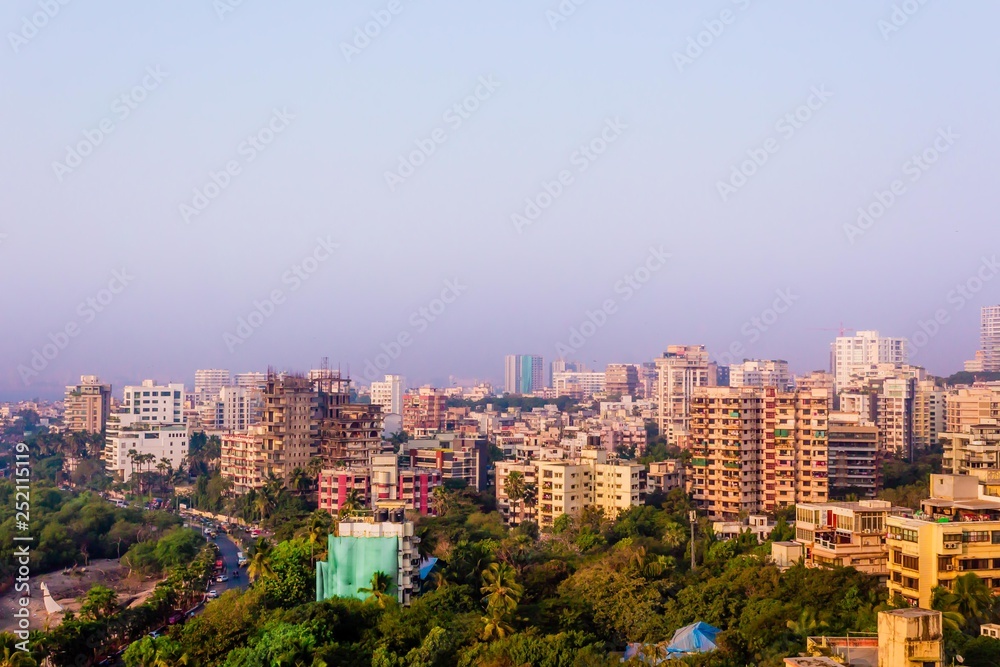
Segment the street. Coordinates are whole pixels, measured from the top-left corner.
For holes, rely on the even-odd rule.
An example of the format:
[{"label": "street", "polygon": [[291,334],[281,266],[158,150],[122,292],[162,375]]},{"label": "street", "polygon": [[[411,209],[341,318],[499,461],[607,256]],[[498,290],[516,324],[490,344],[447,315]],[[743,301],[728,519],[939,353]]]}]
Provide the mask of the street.
[{"label": "street", "polygon": [[[237,554],[240,549],[226,534],[220,534],[212,541],[220,547],[220,555],[224,564],[224,572],[230,577],[228,581],[220,583],[213,582],[211,588],[217,591],[220,595],[231,588],[246,589],[249,583],[246,568],[239,568]],[[232,578],[233,571],[239,571],[239,578]]]}]

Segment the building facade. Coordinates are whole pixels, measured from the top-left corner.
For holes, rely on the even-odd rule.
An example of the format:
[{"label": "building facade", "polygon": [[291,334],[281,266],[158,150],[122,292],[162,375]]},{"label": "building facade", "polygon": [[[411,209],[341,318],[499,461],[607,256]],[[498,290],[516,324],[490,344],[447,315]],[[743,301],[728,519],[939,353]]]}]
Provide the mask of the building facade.
[{"label": "building facade", "polygon": [[696,388],[716,386],[717,378],[716,364],[710,361],[708,353],[704,345],[669,345],[664,355],[656,360],[657,374],[658,426],[662,435],[687,433],[690,426],[691,405],[692,397]]},{"label": "building facade", "polygon": [[869,366],[881,363],[904,364],[907,360],[906,338],[882,337],[878,331],[857,331],[854,336],[838,336],[831,347],[832,372],[838,389],[848,385],[852,375]]},{"label": "building facade", "polygon": [[789,371],[788,362],[783,360],[744,360],[743,362],[729,365],[729,379],[728,386],[733,387],[775,387],[781,391],[787,391],[793,382]]},{"label": "building facade", "polygon": [[105,433],[107,422],[110,411],[112,387],[108,384],[101,384],[97,376],[91,375],[81,376],[79,385],[67,386],[64,401],[64,425],[67,431],[71,432],[92,433]]},{"label": "building facade", "polygon": [[402,415],[404,381],[401,375],[386,375],[383,381],[373,381],[370,387],[371,403],[381,406],[383,414],[389,414]]},{"label": "building facade", "polygon": [[505,359],[505,378],[504,389],[505,393],[513,394],[528,395],[545,388],[545,373],[542,356],[537,355],[507,355]]},{"label": "building facade", "polygon": [[982,370],[986,372],[1000,372],[1000,305],[984,306],[981,311],[981,349],[983,353],[982,362]]},{"label": "building facade", "polygon": [[[637,365],[633,364],[608,364],[604,373],[605,379],[605,385],[604,389],[609,395],[627,396],[637,396],[639,393],[639,369]],[[556,382],[553,377],[553,384]]]},{"label": "building facade", "polygon": [[879,428],[870,421],[854,413],[837,412],[830,415],[828,433],[828,463],[830,495],[840,497],[853,493],[859,497],[873,499],[882,488],[881,467],[881,449],[879,445]]},{"label": "building facade", "polygon": [[878,500],[864,500],[857,502],[804,503],[796,505],[795,540],[803,545],[806,567],[853,567],[859,571],[879,577],[884,581],[888,578],[888,549],[886,545],[886,520],[894,511],[890,502]]},{"label": "building facade", "polygon": [[219,395],[220,390],[224,387],[232,384],[231,375],[229,369],[200,369],[195,371],[194,399],[196,405],[200,404],[205,401],[215,400]]}]

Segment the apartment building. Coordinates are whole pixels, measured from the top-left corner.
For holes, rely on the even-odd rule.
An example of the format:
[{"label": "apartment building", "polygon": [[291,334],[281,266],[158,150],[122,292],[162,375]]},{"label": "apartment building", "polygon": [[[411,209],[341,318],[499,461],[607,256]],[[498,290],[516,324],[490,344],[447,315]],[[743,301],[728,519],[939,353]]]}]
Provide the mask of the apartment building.
[{"label": "apartment building", "polygon": [[647,475],[647,487],[648,493],[658,492],[667,493],[674,489],[685,489],[685,471],[683,463],[678,459],[671,459],[663,461],[650,463]]},{"label": "apartment building", "polygon": [[986,353],[982,350],[977,350],[974,355],[973,359],[965,361],[963,365],[963,371],[970,373],[983,373],[986,365]]},{"label": "apartment building", "polygon": [[371,403],[380,406],[383,414],[389,414],[402,415],[404,381],[401,375],[385,375],[384,381],[372,381],[370,388]]},{"label": "apartment building", "polygon": [[888,579],[888,551],[885,538],[887,517],[902,514],[902,510],[892,507],[888,501],[874,500],[863,500],[856,502],[803,503],[796,505],[795,540],[803,545],[806,567],[853,567],[857,570],[884,579]]},{"label": "apartment building", "polygon": [[553,389],[556,397],[568,397],[576,399],[581,399],[606,392],[606,376],[604,372],[561,372],[553,375]]},{"label": "apartment building", "polygon": [[709,360],[709,355],[704,345],[670,345],[661,358],[656,359],[657,373],[658,425],[660,433],[669,437],[671,444],[675,444],[679,435],[689,432],[692,396],[696,388],[717,386],[717,365]]},{"label": "apartment building", "polygon": [[413,440],[406,443],[404,455],[410,456],[410,469],[434,469],[440,471],[442,480],[462,480],[471,488],[481,490],[488,486],[489,447],[485,438],[450,433],[438,435],[435,439]]},{"label": "apartment building", "polygon": [[340,510],[351,491],[355,491],[366,508],[376,509],[387,507],[401,507],[425,515],[433,513],[432,493],[442,482],[441,471],[434,469],[415,469],[401,468],[394,454],[374,456],[371,465],[363,468],[329,468],[322,471],[319,477],[319,507],[335,515]]},{"label": "apartment building", "polygon": [[838,336],[831,345],[831,357],[832,369],[838,389],[848,384],[852,376],[868,366],[881,363],[904,364],[907,359],[907,342],[905,338],[882,337],[878,331],[871,330],[867,331],[857,331],[854,336]]},{"label": "apartment building", "polygon": [[881,468],[882,453],[879,444],[879,429],[875,424],[855,413],[837,412],[830,414],[828,432],[828,466],[830,495],[842,497],[848,494],[853,494],[863,498],[875,498],[882,487]]},{"label": "apartment building", "polygon": [[564,514],[576,517],[585,506],[594,506],[602,510],[606,516],[613,518],[620,512],[644,501],[646,489],[645,466],[633,462],[609,460],[605,450],[589,449],[582,452],[580,457],[572,460],[548,461],[536,461],[539,496],[536,515],[539,528],[551,528],[558,517]]},{"label": "apartment building", "polygon": [[[165,459],[173,469],[179,469],[188,451],[188,428],[183,416],[184,388],[182,384],[157,385],[153,380],[146,380],[139,386],[125,386],[122,401],[117,412],[109,416],[107,423],[105,445],[103,456],[107,469],[123,481],[128,481],[136,467],[136,457],[146,457],[154,470],[157,463]],[[150,466],[146,463],[140,466]]]},{"label": "apartment building", "polygon": [[208,432],[226,432],[243,431],[260,421],[262,412],[262,394],[255,390],[234,386],[223,386],[214,398],[205,398],[197,408],[198,414],[199,428]]},{"label": "apartment building", "polygon": [[729,365],[729,378],[728,387],[775,387],[781,391],[787,391],[792,384],[792,380],[787,361],[781,360],[744,360],[743,362]]},{"label": "apartment building", "polygon": [[93,375],[85,375],[80,378],[79,384],[66,387],[64,402],[64,412],[63,421],[65,429],[70,432],[93,433],[101,433],[105,432],[108,417],[110,413],[112,388],[110,384],[101,384],[97,376]]},{"label": "apartment building", "polygon": [[773,388],[754,388],[702,387],[694,389],[691,401],[691,450],[694,455],[686,472],[695,504],[713,519],[730,521],[738,519],[741,514],[772,512],[778,508],[802,502],[826,502],[828,498],[828,397],[823,389],[812,392],[780,392]]},{"label": "apartment building", "polygon": [[628,396],[637,396],[639,392],[639,369],[637,365],[633,364],[608,364],[604,373],[605,379],[605,385],[604,389],[609,395]]},{"label": "apartment building", "polygon": [[403,397],[403,430],[412,436],[421,437],[446,430],[446,422],[447,398],[443,391],[425,385],[417,390],[405,393]]},{"label": "apartment building", "polygon": [[219,395],[220,390],[224,387],[232,384],[231,375],[229,369],[200,369],[195,371],[194,397],[195,405],[201,404],[202,402],[215,400]]},{"label": "apartment building", "polygon": [[510,394],[529,395],[545,387],[545,374],[543,359],[540,355],[506,355],[505,360],[505,373],[504,392]]},{"label": "apartment building", "polygon": [[922,502],[922,513],[915,518],[887,517],[888,566],[890,575],[888,583],[890,595],[899,594],[912,605],[930,607],[934,587],[941,586],[950,590],[956,577],[973,571],[995,594],[1000,592],[1000,497],[985,495],[976,477],[955,475],[931,475],[930,498]]},{"label": "apartment building", "polygon": [[946,430],[946,392],[933,380],[924,379],[916,382],[913,405],[913,444],[915,451],[923,451],[939,443],[941,434]]},{"label": "apartment building", "polygon": [[1000,424],[987,422],[970,426],[965,431],[955,433],[945,432],[940,435],[944,443],[944,452],[942,466],[944,472],[956,475],[974,476],[986,487],[986,491],[993,495],[1000,495]]},{"label": "apartment building", "polygon": [[237,495],[244,495],[252,489],[261,488],[264,484],[264,469],[263,440],[264,430],[262,426],[250,427],[247,433],[224,433],[220,435],[221,449],[220,472],[223,478],[232,483],[231,491]]},{"label": "apartment building", "polygon": [[317,430],[314,414],[317,410],[318,394],[313,391],[313,383],[303,376],[290,374],[280,375],[269,373],[265,382],[264,401],[262,449],[264,478],[272,474],[287,481],[296,468],[307,469],[310,459],[318,454],[317,441]]},{"label": "apartment building", "polygon": [[981,349],[983,353],[983,372],[1000,372],[1000,305],[994,305],[981,308]]},{"label": "apartment building", "polygon": [[802,391],[811,391],[819,389],[826,390],[828,397],[829,409],[831,412],[839,408],[836,403],[837,394],[835,383],[835,376],[831,373],[823,371],[813,371],[804,375],[795,377],[794,382],[795,389]]},{"label": "apartment building", "polygon": [[[535,520],[535,509],[538,499],[538,469],[535,461],[523,461],[505,460],[495,463],[495,486],[498,510],[508,525],[517,525],[526,520]],[[534,496],[530,503],[524,499],[511,500],[508,494],[508,478],[513,471],[520,474],[524,486],[532,489]]]},{"label": "apartment building", "polygon": [[969,427],[992,420],[1000,420],[1000,384],[989,383],[987,384],[977,384],[973,386],[950,391],[946,396],[946,430],[950,433],[956,433],[966,431]]},{"label": "apartment building", "polygon": [[267,381],[267,374],[260,372],[246,372],[233,375],[233,385],[249,389],[257,389],[263,391]]}]

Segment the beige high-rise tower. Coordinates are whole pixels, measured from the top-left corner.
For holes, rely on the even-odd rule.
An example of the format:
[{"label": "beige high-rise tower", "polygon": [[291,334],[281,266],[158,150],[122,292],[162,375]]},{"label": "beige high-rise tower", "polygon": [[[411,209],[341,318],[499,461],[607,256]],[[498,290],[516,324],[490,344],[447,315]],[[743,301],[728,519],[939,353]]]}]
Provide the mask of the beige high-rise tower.
[{"label": "beige high-rise tower", "polygon": [[670,345],[662,357],[656,359],[657,372],[658,422],[660,433],[670,439],[671,443],[675,443],[678,437],[688,432],[690,423],[691,398],[695,389],[701,387],[714,387],[717,383],[717,368],[715,362],[709,361],[709,354],[704,345]]},{"label": "beige high-rise tower", "polygon": [[110,411],[111,385],[100,383],[97,376],[91,375],[81,376],[79,385],[67,386],[64,402],[65,407],[64,424],[67,430],[71,432],[80,432],[101,433],[105,431],[108,416]]}]

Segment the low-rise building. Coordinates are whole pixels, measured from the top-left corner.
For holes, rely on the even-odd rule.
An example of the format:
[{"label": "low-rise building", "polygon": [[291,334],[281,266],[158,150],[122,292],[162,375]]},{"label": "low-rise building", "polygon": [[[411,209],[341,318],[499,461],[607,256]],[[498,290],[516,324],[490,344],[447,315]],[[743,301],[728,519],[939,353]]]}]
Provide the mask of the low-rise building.
[{"label": "low-rise building", "polygon": [[648,493],[658,492],[665,493],[677,488],[685,489],[685,472],[683,462],[677,458],[650,463],[647,477]]},{"label": "low-rise building", "polygon": [[898,508],[893,508],[889,502],[878,500],[862,500],[856,502],[803,503],[796,506],[795,541],[801,543],[805,550],[805,563],[807,567],[853,567],[859,571],[884,579],[888,577],[888,550],[886,544],[886,520],[890,515],[904,513]]},{"label": "low-rise building", "polygon": [[753,534],[759,543],[764,542],[773,530],[776,524],[766,516],[760,515],[751,515],[744,521],[719,521],[713,522],[713,532],[719,541],[726,541],[736,538],[745,531]]}]

